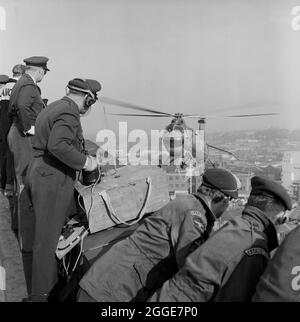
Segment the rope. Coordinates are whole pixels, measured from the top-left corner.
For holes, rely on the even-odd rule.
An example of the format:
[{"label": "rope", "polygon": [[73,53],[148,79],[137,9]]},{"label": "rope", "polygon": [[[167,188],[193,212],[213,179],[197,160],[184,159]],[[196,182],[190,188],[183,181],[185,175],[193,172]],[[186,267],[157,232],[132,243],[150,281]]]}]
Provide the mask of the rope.
[{"label": "rope", "polygon": [[111,216],[111,217],[115,223],[119,224],[123,224],[127,226],[130,226],[135,224],[140,220],[142,219],[145,213],[145,211],[149,201],[152,188],[152,184],[151,179],[150,177],[147,177],[146,182],[148,186],[148,187],[145,199],[142,207],[137,216],[137,219],[130,223],[127,222],[119,218],[112,206],[111,201],[109,196],[105,190],[100,192],[99,193],[99,194],[102,198]]}]

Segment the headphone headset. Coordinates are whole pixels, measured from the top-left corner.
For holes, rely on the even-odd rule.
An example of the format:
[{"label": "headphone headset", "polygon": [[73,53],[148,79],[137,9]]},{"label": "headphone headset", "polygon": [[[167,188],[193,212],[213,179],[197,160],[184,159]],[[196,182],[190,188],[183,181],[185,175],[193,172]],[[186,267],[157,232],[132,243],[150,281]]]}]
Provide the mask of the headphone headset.
[{"label": "headphone headset", "polygon": [[[88,111],[91,106],[97,101],[97,95],[92,92],[90,88],[86,90],[68,84],[67,87],[68,88],[77,91],[77,92],[86,93],[83,104],[85,110]],[[84,82],[86,82],[86,79],[78,78],[75,79]]]},{"label": "headphone headset", "polygon": [[84,103],[84,107],[85,109],[89,109],[96,101],[97,99],[95,97],[91,97],[90,94],[86,94],[85,96]]}]

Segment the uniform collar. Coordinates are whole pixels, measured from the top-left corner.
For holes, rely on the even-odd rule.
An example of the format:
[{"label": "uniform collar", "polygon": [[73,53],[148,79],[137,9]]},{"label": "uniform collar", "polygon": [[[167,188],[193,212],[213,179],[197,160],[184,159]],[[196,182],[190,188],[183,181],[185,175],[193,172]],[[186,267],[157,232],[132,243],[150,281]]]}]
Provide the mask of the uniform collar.
[{"label": "uniform collar", "polygon": [[243,217],[253,223],[256,229],[266,234],[267,235],[267,239],[269,251],[271,251],[277,247],[278,247],[278,240],[277,233],[276,229],[274,225],[264,213],[264,212],[257,208],[252,206],[246,206],[242,214]]},{"label": "uniform collar", "polygon": [[192,195],[196,196],[199,200],[200,198],[202,202],[203,203],[205,204],[205,208],[208,208],[210,211],[211,213],[210,206],[205,195],[197,191],[197,192]]},{"label": "uniform collar", "polygon": [[68,102],[76,112],[80,117],[79,109],[78,105],[71,99],[69,97],[65,96],[61,99]]},{"label": "uniform collar", "polygon": [[206,212],[206,216],[210,225],[213,225],[216,219],[216,218],[212,211],[211,210],[210,206],[205,195],[199,192],[197,192],[193,194],[197,199],[198,200],[200,201]]},{"label": "uniform collar", "polygon": [[37,85],[36,81],[30,74],[26,72],[24,75],[25,76],[33,81],[35,85]]}]

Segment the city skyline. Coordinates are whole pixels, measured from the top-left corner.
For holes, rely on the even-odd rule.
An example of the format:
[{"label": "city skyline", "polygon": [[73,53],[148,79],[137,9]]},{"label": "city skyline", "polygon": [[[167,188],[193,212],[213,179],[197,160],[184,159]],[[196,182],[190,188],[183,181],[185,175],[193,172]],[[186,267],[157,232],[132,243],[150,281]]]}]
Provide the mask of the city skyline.
[{"label": "city skyline", "polygon": [[[96,78],[104,85],[99,100],[88,117],[82,119],[84,132],[88,134],[96,132],[103,128],[116,129],[118,121],[125,121],[124,117],[104,116],[101,96],[109,97],[170,113],[180,112],[205,115],[266,113],[279,112],[279,116],[241,119],[208,118],[206,131],[252,129],[261,129],[267,126],[277,126],[293,129],[298,127],[300,98],[298,87],[300,82],[300,63],[298,58],[300,53],[300,31],[297,24],[299,2],[292,0],[220,0],[208,1],[204,0],[170,1],[131,0],[125,1],[92,0],[84,1],[76,0],[54,1],[38,0],[0,0],[0,5],[6,12],[6,28],[0,31],[1,50],[0,55],[0,69],[2,74],[9,74],[13,65],[32,55],[44,55],[48,57],[50,71],[40,85],[43,96],[51,102],[64,96],[66,83],[74,77]],[[132,129],[141,128],[147,130],[164,128],[171,119],[128,118],[128,126]],[[114,113],[131,111],[106,105],[106,111]],[[27,24],[26,20],[33,14],[35,18],[35,24]],[[197,128],[197,121],[187,121],[191,127]],[[48,13],[41,16],[41,11]]]}]

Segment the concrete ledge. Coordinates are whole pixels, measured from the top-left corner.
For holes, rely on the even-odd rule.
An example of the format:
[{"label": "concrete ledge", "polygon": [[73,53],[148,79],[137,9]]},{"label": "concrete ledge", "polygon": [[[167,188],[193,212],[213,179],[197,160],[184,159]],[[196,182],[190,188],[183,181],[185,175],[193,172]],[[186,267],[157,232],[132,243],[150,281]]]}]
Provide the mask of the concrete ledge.
[{"label": "concrete ledge", "polygon": [[4,285],[5,283],[5,289],[0,291],[0,302],[21,302],[23,298],[27,297],[27,292],[22,257],[17,239],[11,228],[11,218],[9,202],[4,195],[0,193],[0,265],[4,268],[0,271],[6,275],[0,277],[5,278]]}]

